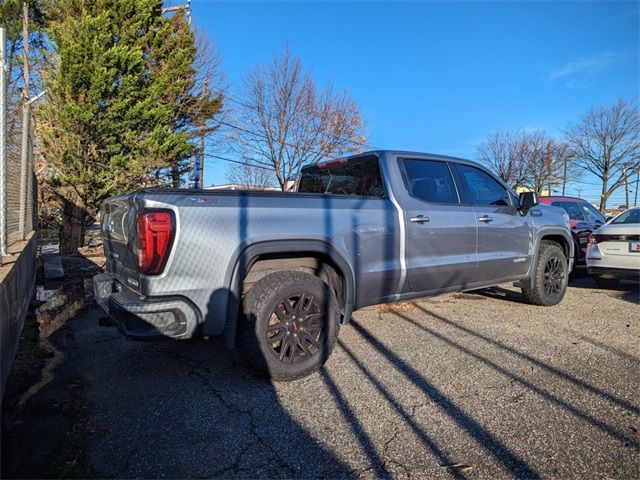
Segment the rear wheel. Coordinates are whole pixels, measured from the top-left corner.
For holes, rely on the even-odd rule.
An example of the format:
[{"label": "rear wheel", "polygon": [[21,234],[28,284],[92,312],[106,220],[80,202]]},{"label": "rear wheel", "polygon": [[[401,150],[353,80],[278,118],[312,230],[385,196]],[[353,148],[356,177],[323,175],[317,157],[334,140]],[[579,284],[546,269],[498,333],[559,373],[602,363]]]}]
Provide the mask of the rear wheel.
[{"label": "rear wheel", "polygon": [[596,276],[595,279],[596,283],[600,288],[607,289],[612,289],[617,287],[619,283],[619,279],[617,278],[610,278],[606,277]]},{"label": "rear wheel", "polygon": [[241,321],[238,342],[245,360],[260,373],[267,375],[275,380],[293,380],[307,375],[321,367],[329,356],[335,344],[339,330],[339,311],[335,295],[329,286],[313,275],[297,271],[280,271],[266,276],[256,283],[246,295],[243,302],[243,317]]},{"label": "rear wheel", "polygon": [[568,266],[566,257],[562,248],[558,245],[554,243],[543,243],[540,248],[536,266],[534,272],[534,288],[523,288],[522,291],[528,302],[535,305],[550,306],[558,304],[563,298],[565,294],[568,282]]}]

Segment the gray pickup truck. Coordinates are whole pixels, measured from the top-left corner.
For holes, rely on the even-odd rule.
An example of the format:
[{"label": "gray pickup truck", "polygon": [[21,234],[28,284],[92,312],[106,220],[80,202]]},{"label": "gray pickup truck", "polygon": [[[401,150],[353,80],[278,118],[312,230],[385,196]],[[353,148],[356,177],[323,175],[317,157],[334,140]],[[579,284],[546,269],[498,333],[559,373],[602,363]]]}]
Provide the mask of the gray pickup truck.
[{"label": "gray pickup truck", "polygon": [[95,299],[125,336],[135,339],[208,337],[222,335],[229,348],[237,345],[251,366],[277,380],[289,380],[301,377],[322,366],[332,351],[341,325],[348,322],[353,311],[369,305],[401,301],[448,292],[471,290],[514,281],[529,302],[538,305],[554,305],[562,300],[573,264],[574,246],[564,210],[537,203],[537,195],[529,193],[516,196],[506,185],[477,163],[454,158],[403,151],[376,151],[308,166],[301,171],[297,192],[150,189],[108,199],[102,205],[102,226],[107,272],[94,277]]}]

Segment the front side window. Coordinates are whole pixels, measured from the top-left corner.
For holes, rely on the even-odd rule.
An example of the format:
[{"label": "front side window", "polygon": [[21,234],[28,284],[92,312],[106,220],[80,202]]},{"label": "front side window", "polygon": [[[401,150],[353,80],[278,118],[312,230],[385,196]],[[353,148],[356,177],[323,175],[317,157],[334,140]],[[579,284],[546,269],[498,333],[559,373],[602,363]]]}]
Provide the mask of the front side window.
[{"label": "front side window", "polygon": [[511,204],[514,206],[519,207],[519,198],[515,193],[510,190],[509,189],[508,193],[511,199]]},{"label": "front side window", "polygon": [[437,161],[414,159],[403,159],[402,162],[406,176],[407,186],[412,196],[421,200],[432,203],[458,203],[458,198],[454,183],[449,168],[445,162]]},{"label": "front side window", "polygon": [[565,201],[555,201],[550,205],[555,206],[562,208],[566,211],[569,216],[570,220],[584,221],[585,219],[582,208],[577,202]]},{"label": "front side window", "polygon": [[458,164],[457,167],[465,182],[468,188],[471,202],[475,205],[486,205],[507,206],[511,205],[508,191],[495,179],[485,172],[477,168],[462,164]]},{"label": "front side window", "polygon": [[586,203],[580,203],[581,207],[587,220],[590,221],[605,223],[606,220],[600,212],[591,205]]}]

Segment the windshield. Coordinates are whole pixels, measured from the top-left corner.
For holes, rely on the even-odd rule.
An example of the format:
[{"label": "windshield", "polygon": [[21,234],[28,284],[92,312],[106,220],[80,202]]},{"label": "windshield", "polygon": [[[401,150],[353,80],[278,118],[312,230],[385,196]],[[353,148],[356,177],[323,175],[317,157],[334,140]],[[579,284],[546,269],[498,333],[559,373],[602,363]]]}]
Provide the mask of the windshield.
[{"label": "windshield", "polygon": [[640,209],[631,209],[624,212],[611,221],[611,224],[640,224]]}]

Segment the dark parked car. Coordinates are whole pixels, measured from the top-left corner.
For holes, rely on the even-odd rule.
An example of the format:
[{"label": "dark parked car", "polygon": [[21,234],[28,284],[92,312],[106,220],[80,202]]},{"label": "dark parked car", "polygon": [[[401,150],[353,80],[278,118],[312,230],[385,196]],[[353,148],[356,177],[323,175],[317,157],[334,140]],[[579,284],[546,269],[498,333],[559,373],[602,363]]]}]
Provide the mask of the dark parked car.
[{"label": "dark parked car", "polygon": [[587,245],[590,234],[606,223],[606,219],[598,210],[585,200],[580,198],[557,196],[544,196],[539,199],[540,203],[546,204],[563,208],[569,216],[569,220],[571,231],[575,244],[575,250],[576,254],[575,258],[576,264],[584,264],[585,262]]}]

